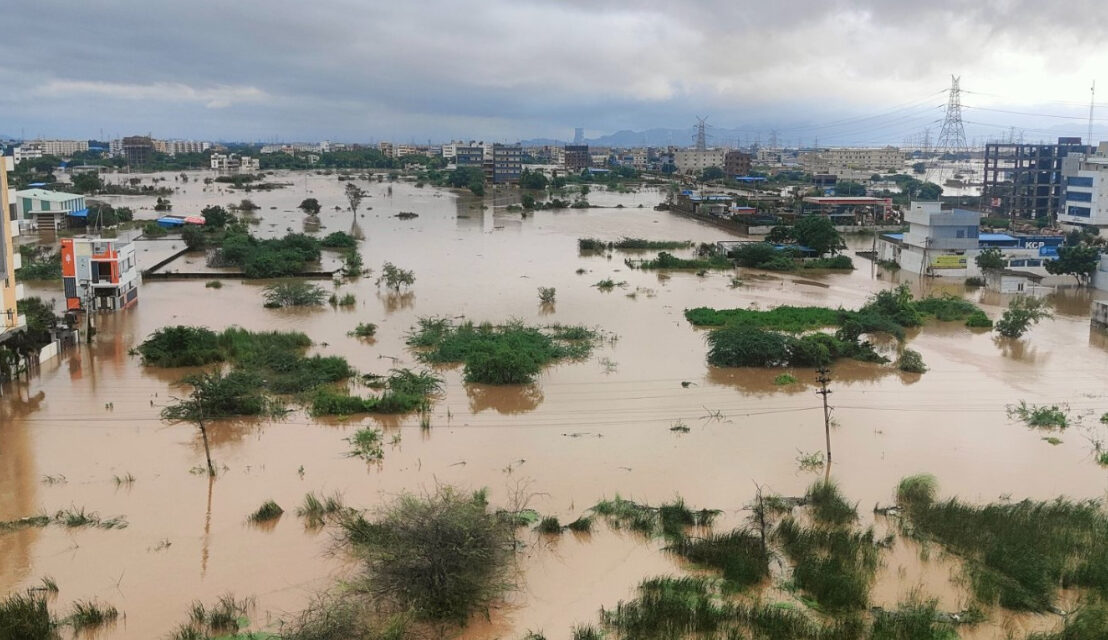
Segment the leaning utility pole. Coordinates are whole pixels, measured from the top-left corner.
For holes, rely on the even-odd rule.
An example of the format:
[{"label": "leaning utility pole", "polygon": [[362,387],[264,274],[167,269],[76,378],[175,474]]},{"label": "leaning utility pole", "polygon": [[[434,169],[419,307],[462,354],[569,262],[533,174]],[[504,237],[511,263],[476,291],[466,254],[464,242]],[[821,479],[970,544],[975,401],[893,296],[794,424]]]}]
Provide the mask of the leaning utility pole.
[{"label": "leaning utility pole", "polygon": [[816,393],[822,396],[824,418],[825,424],[826,454],[828,468],[831,462],[830,420],[830,409],[828,405],[828,395],[833,392],[827,386],[830,381],[830,371],[826,366],[822,366],[817,369],[818,376],[817,381],[821,387]]}]

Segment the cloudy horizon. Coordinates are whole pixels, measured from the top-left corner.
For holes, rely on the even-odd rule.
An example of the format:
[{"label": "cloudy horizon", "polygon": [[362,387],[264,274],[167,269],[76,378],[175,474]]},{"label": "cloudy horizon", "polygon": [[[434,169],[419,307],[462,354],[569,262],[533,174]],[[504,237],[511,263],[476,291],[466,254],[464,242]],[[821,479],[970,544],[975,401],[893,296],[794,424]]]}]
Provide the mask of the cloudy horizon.
[{"label": "cloudy horizon", "polygon": [[[480,2],[375,3],[352,0],[155,3],[8,0],[0,10],[7,37],[0,44],[1,134],[32,138],[107,138],[148,132],[161,138],[257,141],[306,140],[422,142],[469,138],[502,141],[536,138],[569,139],[577,126],[591,138],[621,130],[688,129],[699,114],[730,137],[717,143],[767,142],[773,130],[782,144],[899,145],[928,131],[933,142],[939,137],[951,75],[961,76],[967,139],[979,142],[992,138],[1050,139],[1060,135],[1087,135],[1090,84],[1108,61],[1108,52],[1098,46],[1108,26],[1108,3],[1073,2],[1064,10],[1027,0],[916,3],[897,0],[856,2],[803,0],[778,6],[706,1],[684,5],[656,1],[494,0]],[[1102,101],[1094,122],[1094,139],[1108,132],[1108,100]]]}]

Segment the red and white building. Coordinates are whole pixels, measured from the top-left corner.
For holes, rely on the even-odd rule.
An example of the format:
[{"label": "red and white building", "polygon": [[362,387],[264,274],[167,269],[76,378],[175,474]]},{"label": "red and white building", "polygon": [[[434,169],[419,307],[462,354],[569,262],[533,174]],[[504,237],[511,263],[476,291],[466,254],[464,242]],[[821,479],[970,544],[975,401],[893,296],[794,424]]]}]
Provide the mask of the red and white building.
[{"label": "red and white building", "polygon": [[90,238],[67,238],[61,240],[63,286],[67,310],[97,310],[114,311],[128,307],[137,301],[138,275],[134,246],[131,242],[112,239]]}]

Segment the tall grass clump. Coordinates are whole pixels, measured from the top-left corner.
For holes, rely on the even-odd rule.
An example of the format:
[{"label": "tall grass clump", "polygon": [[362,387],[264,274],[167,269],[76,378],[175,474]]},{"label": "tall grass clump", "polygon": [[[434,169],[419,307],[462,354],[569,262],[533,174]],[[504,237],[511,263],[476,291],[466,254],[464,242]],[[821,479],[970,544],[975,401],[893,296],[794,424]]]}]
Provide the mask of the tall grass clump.
[{"label": "tall grass clump", "polygon": [[542,519],[537,526],[536,529],[539,533],[551,535],[562,533],[563,529],[558,518],[554,516],[547,516]]},{"label": "tall grass clump", "polygon": [[1061,629],[1052,633],[1033,633],[1026,640],[1097,640],[1108,637],[1108,603],[1098,599],[1082,605],[1073,613],[1066,617]]},{"label": "tall grass clump", "polygon": [[671,551],[696,564],[721,570],[727,590],[740,590],[762,583],[769,576],[769,555],[760,537],[756,532],[746,529],[736,529],[726,534],[710,534],[704,537],[682,537],[666,548]]},{"label": "tall grass clump", "polygon": [[325,594],[316,598],[306,607],[290,619],[282,621],[279,635],[271,636],[283,640],[404,640],[417,637],[412,631],[412,616],[406,612],[383,612],[376,610],[372,602],[367,602],[353,593]]},{"label": "tall grass clump", "polygon": [[237,600],[232,594],[224,594],[213,605],[207,606],[199,601],[195,601],[189,606],[187,622],[179,626],[172,637],[175,640],[207,640],[211,638],[234,637],[243,625],[245,616],[253,606],[252,599]]},{"label": "tall grass clump", "polygon": [[922,485],[907,478],[898,491],[906,518],[906,531],[917,538],[938,543],[962,558],[973,594],[984,604],[996,604],[1013,610],[1046,611],[1054,605],[1059,587],[1087,588],[1103,596],[1108,595],[1108,514],[1098,501],[1072,501],[1061,498],[1042,502],[1027,500],[973,506],[955,499],[937,500],[930,485]]},{"label": "tall grass clump", "polygon": [[769,310],[735,309],[717,309],[702,307],[684,310],[685,319],[695,326],[719,327],[728,324],[751,326],[794,333],[798,333],[821,328],[839,326],[841,319],[841,311],[822,307],[798,307],[783,305]]},{"label": "tall grass clump", "polygon": [[854,522],[858,517],[856,506],[848,503],[836,484],[832,481],[821,480],[812,484],[808,489],[805,495],[805,499],[810,508],[812,517],[819,522],[834,525],[844,525]]},{"label": "tall grass clump", "polygon": [[935,599],[924,602],[915,602],[901,603],[896,610],[876,610],[868,640],[958,640],[959,636],[950,622],[941,619]]},{"label": "tall grass clump", "polygon": [[277,519],[284,513],[284,509],[279,506],[274,500],[267,500],[254,512],[247,519],[253,523],[263,523],[272,521]]},{"label": "tall grass clump", "polygon": [[330,415],[350,415],[360,413],[381,413],[388,414],[409,413],[415,411],[425,411],[429,408],[431,398],[441,392],[442,379],[426,371],[417,372],[407,369],[395,369],[390,371],[389,376],[375,383],[376,388],[382,389],[378,396],[363,397],[350,394],[347,390],[328,387],[319,387],[312,396],[308,412],[315,416]]},{"label": "tall grass clump", "polygon": [[382,444],[383,440],[381,431],[370,428],[364,428],[358,430],[346,440],[351,446],[351,448],[347,455],[351,457],[359,457],[366,460],[379,460],[383,458],[383,451]]},{"label": "tall grass clump", "polygon": [[878,566],[880,554],[872,528],[861,532],[843,527],[817,526],[805,527],[792,517],[786,517],[775,529],[774,536],[794,566],[794,579],[797,586],[808,594],[826,611],[838,613],[863,610],[868,605],[870,588]]},{"label": "tall grass clump", "polygon": [[645,270],[666,269],[687,269],[691,270],[710,269],[731,269],[735,266],[730,260],[723,256],[718,255],[701,258],[700,257],[687,259],[677,257],[664,251],[657,254],[656,258],[637,262],[627,261],[628,266]]},{"label": "tall grass clump", "polygon": [[77,601],[72,606],[72,611],[65,621],[76,630],[98,627],[116,620],[120,614],[113,605],[102,605],[93,601]]},{"label": "tall grass clump", "polygon": [[596,337],[596,333],[583,327],[534,328],[515,321],[502,325],[464,323],[456,325],[448,319],[436,318],[421,318],[417,328],[410,332],[407,343],[418,350],[418,357],[427,363],[464,363],[464,374],[467,382],[499,385],[532,383],[545,365],[559,360],[586,358],[591,351]]},{"label": "tall grass clump", "polygon": [[329,496],[317,496],[314,492],[310,492],[305,495],[303,504],[296,511],[298,517],[304,518],[308,527],[314,528],[323,526],[326,522],[327,517],[343,513],[345,509],[341,495],[336,493]]},{"label": "tall grass clump", "polygon": [[673,539],[683,536],[686,529],[699,526],[710,526],[721,511],[707,509],[691,510],[680,497],[658,507],[633,502],[616,495],[613,499],[603,500],[592,508],[593,512],[603,517],[615,528],[627,528],[651,536],[661,535]]},{"label": "tall grass clump", "polygon": [[511,586],[510,563],[515,543],[512,525],[490,510],[482,495],[461,492],[448,487],[439,487],[435,493],[421,496],[406,495],[380,510],[371,521],[360,515],[350,515],[341,521],[344,545],[364,564],[365,572],[355,587],[369,594],[377,601],[399,611],[409,610],[421,620],[463,624],[472,613],[485,610]]},{"label": "tall grass clump", "polygon": [[716,580],[703,577],[660,577],[644,580],[638,587],[636,599],[629,602],[619,602],[614,609],[601,609],[601,618],[604,625],[617,631],[620,637],[647,640],[666,640],[687,637],[723,637],[722,633],[736,618],[734,606],[722,598]]},{"label": "tall grass clump", "polygon": [[33,592],[27,593],[13,593],[0,602],[0,640],[55,640],[58,636],[55,631],[58,623],[49,610],[45,595]]}]

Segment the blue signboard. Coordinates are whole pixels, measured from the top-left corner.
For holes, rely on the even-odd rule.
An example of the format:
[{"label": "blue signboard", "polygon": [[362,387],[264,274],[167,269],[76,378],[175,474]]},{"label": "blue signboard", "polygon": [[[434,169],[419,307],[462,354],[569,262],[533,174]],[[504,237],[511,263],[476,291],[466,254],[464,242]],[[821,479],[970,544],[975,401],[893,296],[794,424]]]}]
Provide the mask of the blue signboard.
[{"label": "blue signboard", "polygon": [[1058,257],[1058,246],[1044,246],[1039,246],[1039,256],[1044,257]]}]

